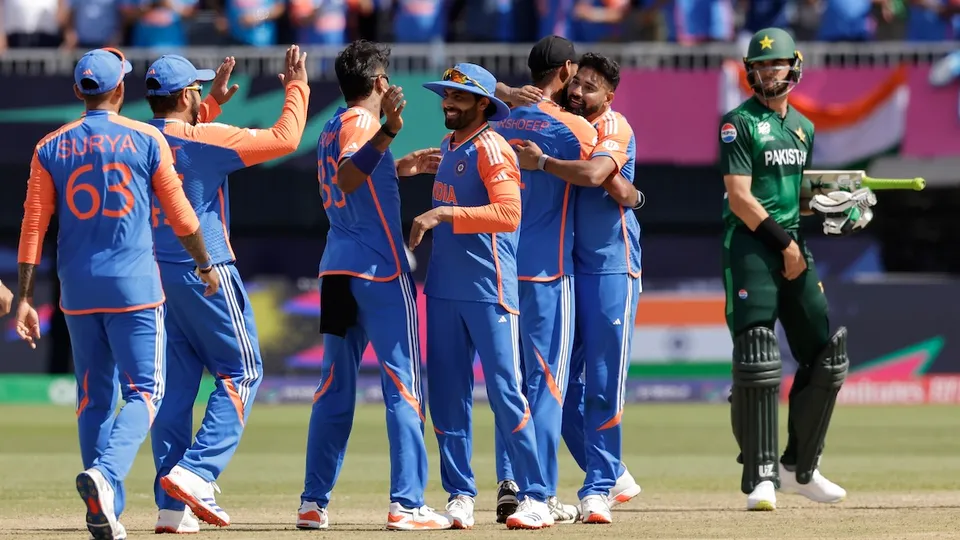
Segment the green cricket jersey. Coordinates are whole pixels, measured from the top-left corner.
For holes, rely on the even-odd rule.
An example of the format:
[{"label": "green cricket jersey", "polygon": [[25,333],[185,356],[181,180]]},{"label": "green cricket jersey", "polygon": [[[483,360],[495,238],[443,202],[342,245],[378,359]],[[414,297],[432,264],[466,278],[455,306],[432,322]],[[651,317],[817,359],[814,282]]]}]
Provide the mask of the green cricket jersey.
[{"label": "green cricket jersey", "polygon": [[[798,229],[800,212],[799,196],[803,170],[809,166],[813,153],[814,125],[791,106],[783,119],[753,96],[721,119],[720,136],[720,168],[722,175],[743,175],[752,177],[751,192],[776,222],[786,229]],[[728,198],[724,196],[723,220],[728,227],[742,226],[742,221],[730,210]]]}]

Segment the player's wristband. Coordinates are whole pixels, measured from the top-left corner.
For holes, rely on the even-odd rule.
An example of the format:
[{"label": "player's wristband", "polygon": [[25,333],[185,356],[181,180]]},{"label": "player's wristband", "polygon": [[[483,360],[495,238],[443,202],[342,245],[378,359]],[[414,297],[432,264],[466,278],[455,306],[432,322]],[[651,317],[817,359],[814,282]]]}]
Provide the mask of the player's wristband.
[{"label": "player's wristband", "polygon": [[396,138],[397,134],[387,129],[386,125],[384,124],[385,125],[381,125],[380,130],[385,135],[392,139]]},{"label": "player's wristband", "polygon": [[772,217],[768,216],[758,226],[753,232],[759,240],[765,244],[768,248],[777,252],[781,252],[788,247],[793,240],[788,234]]},{"label": "player's wristband", "polygon": [[538,161],[537,168],[542,171],[546,170],[545,169],[545,165],[547,160],[550,156],[549,156],[545,154],[541,154],[541,155],[538,159]]},{"label": "player's wristband", "polygon": [[198,272],[202,274],[206,274],[212,271],[213,270],[213,266],[209,261],[203,266],[199,266],[198,264]]},{"label": "player's wristband", "polygon": [[639,209],[644,205],[645,201],[645,197],[643,193],[638,189],[637,190],[638,201],[637,204],[632,208],[635,209]]},{"label": "player's wristband", "polygon": [[378,150],[370,140],[356,152],[350,158],[354,165],[358,169],[366,176],[370,176],[382,159],[385,153]]}]

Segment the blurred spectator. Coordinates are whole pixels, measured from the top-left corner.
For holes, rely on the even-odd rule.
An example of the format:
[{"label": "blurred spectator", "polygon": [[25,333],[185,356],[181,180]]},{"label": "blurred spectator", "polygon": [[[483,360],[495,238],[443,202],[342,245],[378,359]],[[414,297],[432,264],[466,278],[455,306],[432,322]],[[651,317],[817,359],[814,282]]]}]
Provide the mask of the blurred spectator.
[{"label": "blurred spectator", "polygon": [[676,9],[677,41],[683,44],[694,44],[714,41],[727,42],[733,41],[734,33],[734,10],[731,0],[675,0]]},{"label": "blurred spectator", "polygon": [[90,49],[108,46],[118,47],[122,42],[123,32],[122,21],[120,11],[120,0],[61,0],[60,22],[64,33],[63,47],[69,49],[77,48]]},{"label": "blurred spectator", "polygon": [[398,43],[429,43],[440,40],[444,40],[446,36],[448,8],[447,2],[443,0],[394,0],[393,20],[394,24],[394,41]]},{"label": "blurred spectator", "polygon": [[570,38],[570,25],[572,18],[574,5],[576,0],[535,0],[537,5],[537,10],[539,17],[539,29],[537,40],[550,35],[555,35]]},{"label": "blurred spectator", "polygon": [[59,0],[0,0],[0,55],[8,48],[41,47],[55,47],[60,45],[61,39],[58,20]]},{"label": "blurred spectator", "polygon": [[873,39],[876,31],[877,22],[871,13],[875,4],[879,7],[883,20],[892,21],[895,16],[890,0],[823,0],[818,35],[817,39],[821,41],[838,42],[861,42]]},{"label": "blurred spectator", "polygon": [[574,8],[571,26],[572,40],[577,42],[592,43],[620,40],[624,19],[630,7],[629,0],[577,0]]},{"label": "blurred spectator", "polygon": [[184,19],[191,17],[195,12],[199,0],[121,0],[123,12],[126,23],[133,26],[130,44],[136,47],[169,48],[184,47],[187,43],[186,34],[184,26]]},{"label": "blurred spectator", "polygon": [[256,46],[271,46],[277,44],[277,20],[284,15],[286,9],[285,0],[221,0],[222,4],[219,5],[218,30],[227,33],[232,43],[237,45]]},{"label": "blurred spectator", "polygon": [[960,11],[960,1],[954,0],[911,0],[908,9],[906,39],[910,41],[937,41],[954,40],[960,38],[960,19],[957,15]]},{"label": "blurred spectator", "polygon": [[739,4],[744,14],[743,24],[741,30],[741,37],[745,37],[748,42],[753,34],[762,29],[773,27],[784,28],[788,27],[788,11],[792,6],[791,0],[740,0]]},{"label": "blurred spectator", "polygon": [[292,20],[296,29],[297,43],[301,45],[319,44],[330,45],[340,45],[345,43],[347,26],[348,7],[347,0],[290,0],[290,12]]},{"label": "blurred spectator", "polygon": [[512,0],[466,0],[459,3],[465,23],[458,35],[459,39],[465,42],[501,42],[510,43],[518,40],[517,29],[517,13],[520,9],[519,3]]}]

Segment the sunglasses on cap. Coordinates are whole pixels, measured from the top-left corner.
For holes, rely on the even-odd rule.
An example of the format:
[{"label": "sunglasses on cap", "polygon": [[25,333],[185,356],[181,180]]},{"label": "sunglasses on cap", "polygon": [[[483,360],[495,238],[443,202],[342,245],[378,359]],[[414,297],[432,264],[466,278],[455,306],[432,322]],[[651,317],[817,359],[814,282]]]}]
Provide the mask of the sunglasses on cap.
[{"label": "sunglasses on cap", "polygon": [[443,73],[442,80],[446,82],[453,82],[453,83],[476,87],[480,89],[488,95],[492,95],[492,93],[486,88],[470,77],[458,70],[453,68],[449,68]]}]

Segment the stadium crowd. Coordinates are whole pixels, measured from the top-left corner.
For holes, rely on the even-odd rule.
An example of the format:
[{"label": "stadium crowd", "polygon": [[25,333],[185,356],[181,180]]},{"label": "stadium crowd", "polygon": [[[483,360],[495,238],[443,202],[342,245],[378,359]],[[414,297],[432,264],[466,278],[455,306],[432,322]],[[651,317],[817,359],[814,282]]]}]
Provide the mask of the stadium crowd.
[{"label": "stadium crowd", "polygon": [[790,28],[799,40],[840,41],[898,40],[939,41],[960,36],[960,3],[953,0],[437,0],[0,0],[0,52],[16,47],[62,47],[68,49],[89,49],[108,45],[165,48],[174,48],[189,45],[232,45],[265,46],[287,43],[340,45],[358,38],[397,43],[468,42],[530,42],[554,33],[578,42],[655,41],[694,44],[712,41],[730,41],[769,26]]}]

